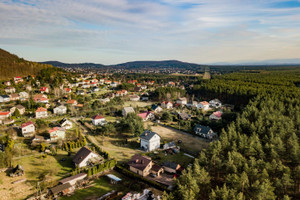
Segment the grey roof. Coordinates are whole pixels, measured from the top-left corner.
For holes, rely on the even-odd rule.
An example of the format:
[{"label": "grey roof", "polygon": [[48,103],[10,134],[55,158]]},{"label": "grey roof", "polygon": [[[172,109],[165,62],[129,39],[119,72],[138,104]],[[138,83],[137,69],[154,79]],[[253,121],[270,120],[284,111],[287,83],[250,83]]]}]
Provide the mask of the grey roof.
[{"label": "grey roof", "polygon": [[108,177],[113,180],[119,182],[117,181],[121,181],[123,180],[118,177],[112,174],[107,174],[107,178]]},{"label": "grey roof", "polygon": [[131,107],[125,107],[123,108],[126,113],[135,112],[133,108]]},{"label": "grey roof", "polygon": [[158,135],[160,137],[156,132],[153,132],[149,130],[145,130],[140,136],[141,139],[150,140],[151,140],[152,137],[156,135]]},{"label": "grey roof", "polygon": [[211,129],[210,127],[197,124],[194,128],[195,133],[197,130],[201,130],[199,131],[204,134],[208,134]]},{"label": "grey roof", "polygon": [[88,175],[85,173],[80,173],[78,174],[77,174],[73,176],[68,177],[59,181],[60,183],[64,184],[69,182],[75,179],[81,178],[79,179],[83,179]]},{"label": "grey roof", "polygon": [[176,170],[178,166],[178,164],[173,162],[166,161],[163,165],[163,166],[174,169]]},{"label": "grey roof", "polygon": [[56,194],[72,187],[70,183],[68,183],[64,184],[58,185],[50,189],[52,193],[52,194]]}]

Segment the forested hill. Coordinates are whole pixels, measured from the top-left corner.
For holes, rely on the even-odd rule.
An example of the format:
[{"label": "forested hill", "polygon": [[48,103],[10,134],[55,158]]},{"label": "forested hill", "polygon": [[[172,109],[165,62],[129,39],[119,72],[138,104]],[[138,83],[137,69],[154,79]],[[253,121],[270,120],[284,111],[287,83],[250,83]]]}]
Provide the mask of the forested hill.
[{"label": "forested hill", "polygon": [[69,64],[56,61],[52,61],[42,62],[45,64],[50,64],[57,67],[69,67],[76,68],[74,67],[89,68],[113,68],[120,69],[118,68],[127,69],[132,69],[153,68],[160,68],[158,69],[164,68],[168,69],[169,68],[188,69],[187,70],[191,69],[195,70],[196,69],[203,69],[204,71],[204,66],[196,64],[178,61],[176,60],[168,60],[164,61],[137,61],[129,62],[113,65],[106,65],[91,63],[87,63]]},{"label": "forested hill", "polygon": [[0,80],[4,80],[12,78],[16,76],[21,76],[21,77],[29,75],[35,75],[42,69],[44,69],[48,67],[53,67],[50,65],[46,64],[42,64],[34,62],[27,61],[2,49],[0,49]]}]

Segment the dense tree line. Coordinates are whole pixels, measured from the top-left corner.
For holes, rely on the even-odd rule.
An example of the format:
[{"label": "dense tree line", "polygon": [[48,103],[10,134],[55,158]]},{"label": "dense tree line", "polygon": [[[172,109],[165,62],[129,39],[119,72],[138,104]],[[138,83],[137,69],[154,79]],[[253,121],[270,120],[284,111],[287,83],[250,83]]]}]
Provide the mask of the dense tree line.
[{"label": "dense tree line", "polygon": [[152,98],[156,100],[162,101],[163,100],[175,100],[180,97],[184,97],[185,93],[185,90],[179,88],[173,87],[158,87],[154,92],[152,95]]},{"label": "dense tree line", "polygon": [[164,195],[164,199],[181,199],[185,200],[198,199],[285,199],[296,198],[300,191],[300,150],[299,146],[300,122],[300,99],[283,96],[259,95],[249,103],[241,115],[238,116],[236,121],[231,123],[226,130],[223,130],[219,140],[212,143],[209,148],[202,151],[199,157],[191,168],[184,172],[177,182],[175,192],[169,195]]}]

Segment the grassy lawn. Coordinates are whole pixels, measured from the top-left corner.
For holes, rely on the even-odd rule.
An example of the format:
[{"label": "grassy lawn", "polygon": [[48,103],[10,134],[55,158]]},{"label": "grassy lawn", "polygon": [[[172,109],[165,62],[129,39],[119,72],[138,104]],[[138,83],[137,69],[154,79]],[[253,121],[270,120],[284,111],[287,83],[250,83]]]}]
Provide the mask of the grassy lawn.
[{"label": "grassy lawn", "polygon": [[[43,158],[40,156],[42,155],[25,156],[19,159],[14,160],[13,163],[15,165],[19,164],[22,165],[25,171],[25,176],[28,180],[35,181],[40,180],[42,176],[46,176],[49,181],[57,180],[63,177],[67,174],[72,171],[73,166],[71,157],[67,156],[67,152],[59,150],[58,151],[56,156],[47,155],[47,157]],[[64,161],[59,161],[63,158],[67,159]]]},{"label": "grassy lawn", "polygon": [[132,101],[128,101],[124,102],[124,107],[133,106],[131,107],[135,107],[139,106],[137,107],[143,107],[150,106],[154,103],[152,102],[144,102],[136,101],[138,102]]},{"label": "grassy lawn", "polygon": [[109,122],[114,122],[118,119],[116,117],[110,116],[105,116],[106,121]]},{"label": "grassy lawn", "polygon": [[[120,191],[121,191],[125,194],[127,191],[128,193],[128,188],[124,187],[125,186],[121,183],[122,184],[111,184],[109,180],[106,176],[101,176],[100,178],[95,180],[91,187],[83,189],[77,190],[73,195],[68,197],[69,196],[62,197],[59,199],[64,200],[81,200],[94,197],[94,198],[99,197],[113,190]],[[113,174],[120,178],[124,180],[125,177],[124,177],[119,174],[115,172]]]}]

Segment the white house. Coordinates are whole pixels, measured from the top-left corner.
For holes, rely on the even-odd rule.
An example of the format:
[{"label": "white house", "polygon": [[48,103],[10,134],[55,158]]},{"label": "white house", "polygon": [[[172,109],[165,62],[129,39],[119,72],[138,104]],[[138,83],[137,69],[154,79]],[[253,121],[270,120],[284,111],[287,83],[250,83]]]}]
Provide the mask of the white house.
[{"label": "white house", "polygon": [[37,119],[40,118],[44,118],[48,117],[47,110],[46,108],[40,107],[35,111],[35,114]]},{"label": "white house", "polygon": [[207,101],[203,101],[198,104],[197,105],[198,110],[199,109],[208,110],[209,109],[209,105],[210,105]]},{"label": "white house", "polygon": [[140,100],[140,96],[136,95],[131,95],[129,96],[131,101],[139,101]]},{"label": "white house", "polygon": [[65,118],[60,121],[60,126],[65,129],[71,129],[73,125],[73,123],[69,120]]},{"label": "white house", "polygon": [[5,102],[9,102],[10,100],[10,96],[6,95],[2,95],[1,97],[0,95],[0,103]]},{"label": "white house", "polygon": [[61,115],[66,114],[67,110],[67,107],[63,105],[61,105],[53,109],[53,113],[59,115]]},{"label": "white house", "polygon": [[222,105],[221,101],[218,99],[214,99],[209,101],[210,106],[216,108],[220,108]]},{"label": "white house", "polygon": [[9,111],[0,111],[0,120],[3,120],[9,118],[11,116],[11,112]]},{"label": "white house", "polygon": [[173,107],[173,103],[168,101],[169,102],[164,101],[161,103],[161,107],[167,109],[172,109]]},{"label": "white house", "polygon": [[131,107],[124,107],[122,111],[122,115],[125,116],[130,113],[135,113],[134,109]]},{"label": "white house", "polygon": [[29,98],[29,94],[26,92],[24,91],[19,93],[19,97],[21,100],[25,100]]},{"label": "white house", "polygon": [[158,148],[160,148],[160,141],[161,137],[156,133],[149,130],[147,130],[141,135],[140,136],[140,140],[141,148],[145,150],[146,151],[152,151]]},{"label": "white house", "polygon": [[23,123],[21,126],[21,130],[23,137],[30,137],[34,136],[35,132],[35,124],[34,126],[33,122],[29,121],[30,122]]},{"label": "white house", "polygon": [[15,93],[16,89],[13,87],[7,87],[6,89],[5,87],[5,92],[8,93]]},{"label": "white house", "polygon": [[65,129],[60,127],[55,127],[51,129],[47,132],[50,134],[50,140],[51,142],[55,142],[60,139],[64,140],[65,138]]},{"label": "white house", "polygon": [[92,122],[95,126],[100,125],[102,126],[103,125],[107,123],[105,119],[102,115],[94,115],[96,116],[92,117]]},{"label": "white house", "polygon": [[154,120],[155,119],[155,115],[151,112],[142,112],[144,113],[139,113],[138,116],[140,117],[145,121],[150,120]]},{"label": "white house", "polygon": [[73,158],[73,162],[75,163],[75,166],[79,168],[88,166],[89,164],[96,163],[102,160],[103,158],[86,147],[82,147],[76,154]]},{"label": "white house", "polygon": [[187,99],[184,97],[180,98],[175,102],[181,105],[186,105],[187,103]]},{"label": "white house", "polygon": [[163,109],[159,106],[155,104],[151,106],[151,108],[154,112],[155,113],[159,113],[163,111]]}]

